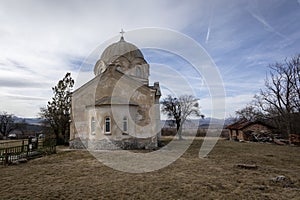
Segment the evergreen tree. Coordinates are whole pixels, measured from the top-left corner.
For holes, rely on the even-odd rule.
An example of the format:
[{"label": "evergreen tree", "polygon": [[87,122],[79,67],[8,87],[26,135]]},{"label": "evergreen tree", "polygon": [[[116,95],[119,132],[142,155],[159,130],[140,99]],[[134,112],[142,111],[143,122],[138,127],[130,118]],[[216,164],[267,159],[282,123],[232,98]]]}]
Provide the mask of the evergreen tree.
[{"label": "evergreen tree", "polygon": [[70,122],[71,116],[70,118],[71,106],[71,90],[74,84],[74,80],[72,78],[70,73],[67,73],[63,79],[59,81],[55,87],[51,87],[54,95],[51,101],[48,101],[48,104],[46,108],[41,108],[41,114],[40,112],[41,117],[45,119],[45,122],[49,124],[53,131],[56,137],[57,144],[62,144],[61,140],[62,138],[65,145],[68,141],[70,133]]}]

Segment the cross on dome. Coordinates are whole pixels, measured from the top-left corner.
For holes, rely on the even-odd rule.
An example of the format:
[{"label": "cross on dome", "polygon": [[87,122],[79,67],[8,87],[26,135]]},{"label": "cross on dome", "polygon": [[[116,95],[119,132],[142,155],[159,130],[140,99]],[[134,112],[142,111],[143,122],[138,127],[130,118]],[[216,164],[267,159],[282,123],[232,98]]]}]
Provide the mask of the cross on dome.
[{"label": "cross on dome", "polygon": [[123,27],[120,32],[121,36],[123,37],[123,36],[125,32],[123,29]]},{"label": "cross on dome", "polygon": [[124,36],[125,32],[123,29],[123,27],[119,33],[121,34],[121,40],[124,40]]}]

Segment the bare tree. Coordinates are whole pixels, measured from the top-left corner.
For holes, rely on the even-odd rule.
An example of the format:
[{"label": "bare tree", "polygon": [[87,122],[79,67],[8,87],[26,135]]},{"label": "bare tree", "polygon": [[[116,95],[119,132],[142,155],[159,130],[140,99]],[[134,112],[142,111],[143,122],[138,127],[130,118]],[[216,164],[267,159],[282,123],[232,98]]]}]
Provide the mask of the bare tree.
[{"label": "bare tree", "polygon": [[166,114],[171,119],[175,120],[177,132],[179,139],[182,139],[182,125],[184,124],[188,117],[193,115],[195,116],[199,116],[204,117],[204,115],[201,115],[199,106],[198,99],[191,95],[183,95],[178,98],[168,95],[168,97],[166,98],[161,102],[162,106],[162,112]]},{"label": "bare tree", "polygon": [[295,131],[295,124],[293,122],[298,120],[294,120],[295,116],[299,116],[300,108],[300,58],[300,54],[290,59],[286,59],[283,63],[276,63],[270,66],[270,71],[269,75],[265,78],[265,88],[260,90],[260,94],[255,96],[256,102],[259,108],[270,118],[275,119],[279,127],[286,131],[287,135]]},{"label": "bare tree", "polygon": [[250,104],[245,107],[235,112],[237,119],[238,120],[243,119],[247,119],[249,121],[253,121],[260,120],[264,118],[264,116],[260,109],[254,105],[253,105]]},{"label": "bare tree", "polygon": [[15,123],[15,129],[17,129],[21,131],[23,136],[24,136],[25,132],[26,133],[28,126],[28,125],[25,119],[22,119],[22,121],[17,123]]},{"label": "bare tree", "polygon": [[288,60],[287,64],[292,71],[292,75],[291,82],[293,90],[292,101],[297,112],[300,113],[300,53],[299,55],[295,57],[289,61]]},{"label": "bare tree", "polygon": [[15,125],[13,117],[13,114],[9,114],[6,112],[2,112],[0,115],[0,132],[3,136],[7,136],[13,129],[14,131]]}]

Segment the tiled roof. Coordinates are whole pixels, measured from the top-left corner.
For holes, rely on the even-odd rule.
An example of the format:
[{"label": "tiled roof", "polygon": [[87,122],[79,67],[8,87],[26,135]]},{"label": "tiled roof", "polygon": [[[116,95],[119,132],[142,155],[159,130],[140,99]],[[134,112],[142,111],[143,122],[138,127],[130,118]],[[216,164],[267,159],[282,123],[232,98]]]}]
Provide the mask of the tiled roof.
[{"label": "tiled roof", "polygon": [[127,99],[120,97],[104,97],[98,100],[97,101],[96,99],[95,106],[106,105],[133,105],[137,106],[138,105],[137,103],[130,100],[128,101]]},{"label": "tiled roof", "polygon": [[245,119],[241,119],[243,120],[240,120],[234,123],[227,126],[226,129],[232,129],[239,130],[243,129],[248,126],[251,125],[255,124],[259,124],[267,127],[272,129],[275,127],[272,127],[272,126],[265,123],[266,122],[258,121],[250,121]]},{"label": "tiled roof", "polygon": [[244,119],[242,120],[241,120],[232,124],[227,126],[226,128],[229,129],[235,129],[239,130],[242,129],[252,123],[254,123],[245,119]]}]

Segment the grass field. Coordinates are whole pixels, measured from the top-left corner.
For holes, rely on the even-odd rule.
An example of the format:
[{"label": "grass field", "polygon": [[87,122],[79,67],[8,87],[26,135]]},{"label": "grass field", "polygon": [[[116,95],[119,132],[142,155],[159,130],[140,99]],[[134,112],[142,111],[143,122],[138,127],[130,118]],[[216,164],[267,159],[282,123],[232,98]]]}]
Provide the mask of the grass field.
[{"label": "grass field", "polygon": [[[208,157],[203,159],[198,158],[198,152],[203,140],[195,140],[187,152],[175,162],[163,169],[153,172],[138,174],[133,174],[116,171],[100,163],[86,151],[60,151],[56,154],[32,160],[24,164],[0,168],[2,185],[0,193],[0,199],[300,199],[300,147],[278,146],[269,144],[247,143],[242,143],[220,140]],[[269,179],[281,175],[290,179],[288,184],[279,182],[275,183]],[[239,163],[248,164],[256,164],[259,168],[250,170],[236,167]]]}]

